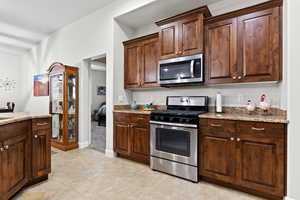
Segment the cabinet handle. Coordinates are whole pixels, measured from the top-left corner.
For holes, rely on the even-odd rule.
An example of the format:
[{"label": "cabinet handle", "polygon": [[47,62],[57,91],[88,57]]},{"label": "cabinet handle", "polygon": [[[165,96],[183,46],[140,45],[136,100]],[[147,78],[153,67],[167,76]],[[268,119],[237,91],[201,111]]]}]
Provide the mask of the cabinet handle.
[{"label": "cabinet handle", "polygon": [[237,138],[237,142],[240,142],[241,139],[239,138]]},{"label": "cabinet handle", "polygon": [[37,126],[41,126],[48,125],[48,123],[37,123]]},{"label": "cabinet handle", "polygon": [[251,129],[255,131],[264,131],[266,129],[264,128],[260,128],[252,127]]},{"label": "cabinet handle", "polygon": [[34,138],[38,138],[38,135],[34,135]]},{"label": "cabinet handle", "polygon": [[0,151],[3,152],[4,150],[3,146],[2,148],[1,146]]},{"label": "cabinet handle", "polygon": [[183,51],[178,51],[178,54],[181,54],[182,52]]},{"label": "cabinet handle", "polygon": [[240,76],[238,76],[238,79],[241,80],[243,78]]},{"label": "cabinet handle", "polygon": [[9,148],[8,144],[7,146],[6,144],[4,147],[5,150],[8,150]]},{"label": "cabinet handle", "polygon": [[231,137],[230,140],[233,141],[234,141],[234,137]]},{"label": "cabinet handle", "polygon": [[223,125],[219,124],[211,124],[212,127],[221,127]]}]

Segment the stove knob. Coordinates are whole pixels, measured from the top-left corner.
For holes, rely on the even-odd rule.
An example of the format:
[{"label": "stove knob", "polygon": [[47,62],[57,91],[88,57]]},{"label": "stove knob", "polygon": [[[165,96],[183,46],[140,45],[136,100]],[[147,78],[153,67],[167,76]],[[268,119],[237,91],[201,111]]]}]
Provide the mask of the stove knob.
[{"label": "stove knob", "polygon": [[154,116],[154,120],[157,120],[155,121],[159,120],[159,116]]},{"label": "stove knob", "polygon": [[179,118],[179,123],[183,123],[184,121],[184,119],[183,118]]},{"label": "stove knob", "polygon": [[174,117],[170,117],[169,120],[169,122],[174,122],[175,117],[174,119]]},{"label": "stove knob", "polygon": [[164,117],[162,116],[160,116],[160,120],[164,120]]}]

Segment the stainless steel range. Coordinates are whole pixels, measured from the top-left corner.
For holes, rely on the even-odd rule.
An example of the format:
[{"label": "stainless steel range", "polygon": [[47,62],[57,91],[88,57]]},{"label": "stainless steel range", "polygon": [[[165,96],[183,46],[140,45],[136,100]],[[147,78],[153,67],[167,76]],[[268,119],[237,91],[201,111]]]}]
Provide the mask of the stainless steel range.
[{"label": "stainless steel range", "polygon": [[167,98],[167,110],[157,110],[151,112],[150,130],[151,134],[151,153],[150,164],[152,169],[163,172],[196,182],[198,182],[198,125],[199,119],[198,115],[204,113],[208,112],[208,97],[204,96],[183,97],[171,96]]}]

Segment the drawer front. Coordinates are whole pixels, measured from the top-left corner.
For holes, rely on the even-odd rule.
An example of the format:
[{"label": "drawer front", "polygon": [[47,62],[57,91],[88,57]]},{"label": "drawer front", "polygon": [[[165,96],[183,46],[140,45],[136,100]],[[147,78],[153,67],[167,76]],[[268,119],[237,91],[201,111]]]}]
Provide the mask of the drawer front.
[{"label": "drawer front", "polygon": [[283,124],[272,123],[252,122],[239,122],[238,125],[238,131],[240,135],[248,135],[260,137],[270,137],[283,138],[285,133],[285,125]]},{"label": "drawer front", "polygon": [[32,128],[33,130],[37,130],[50,129],[51,127],[51,118],[44,118],[42,119],[33,119],[32,122]]},{"label": "drawer front", "polygon": [[200,119],[200,133],[204,135],[218,136],[221,137],[231,137],[233,133],[234,135],[236,132],[236,123],[237,122],[228,120],[210,119]]},{"label": "drawer front", "polygon": [[124,113],[114,113],[114,120],[117,122],[129,123],[130,121],[130,114]]},{"label": "drawer front", "polygon": [[150,117],[149,115],[137,114],[131,114],[130,119],[131,119],[131,123],[136,124],[140,126],[144,126],[147,127],[149,125]]}]

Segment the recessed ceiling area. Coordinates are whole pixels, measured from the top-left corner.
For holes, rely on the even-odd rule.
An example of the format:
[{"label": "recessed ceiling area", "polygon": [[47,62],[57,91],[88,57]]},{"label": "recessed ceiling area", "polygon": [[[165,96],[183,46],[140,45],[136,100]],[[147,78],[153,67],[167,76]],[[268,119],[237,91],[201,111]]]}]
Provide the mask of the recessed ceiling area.
[{"label": "recessed ceiling area", "polygon": [[223,11],[229,12],[230,11],[239,9],[248,6],[254,5],[269,0],[243,0],[243,2],[240,0],[157,0],[145,6],[124,14],[117,17],[116,20],[120,23],[134,30],[139,28],[150,24],[160,20],[166,18],[179,14],[186,11],[206,5],[208,6],[213,16],[214,15],[219,15]]},{"label": "recessed ceiling area", "polygon": [[23,1],[13,0],[2,0],[0,7],[0,51],[15,54],[22,54],[33,47],[45,37],[66,25],[71,23],[97,10],[106,6],[116,0],[113,0],[59,0],[27,0]]}]

